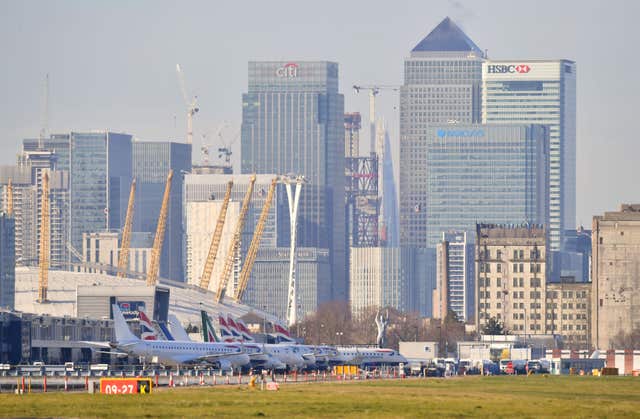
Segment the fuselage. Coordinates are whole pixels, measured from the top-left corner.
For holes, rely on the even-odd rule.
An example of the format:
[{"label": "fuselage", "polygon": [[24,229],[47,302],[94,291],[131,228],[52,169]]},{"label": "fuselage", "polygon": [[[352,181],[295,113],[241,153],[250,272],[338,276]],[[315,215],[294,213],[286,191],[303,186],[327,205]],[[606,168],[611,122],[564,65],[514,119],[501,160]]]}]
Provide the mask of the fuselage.
[{"label": "fuselage", "polygon": [[174,365],[195,362],[218,362],[222,364],[227,364],[235,368],[241,367],[249,363],[249,355],[238,345],[185,341],[145,341],[141,340],[122,348],[136,356],[144,356],[148,358],[157,358],[160,363]]}]

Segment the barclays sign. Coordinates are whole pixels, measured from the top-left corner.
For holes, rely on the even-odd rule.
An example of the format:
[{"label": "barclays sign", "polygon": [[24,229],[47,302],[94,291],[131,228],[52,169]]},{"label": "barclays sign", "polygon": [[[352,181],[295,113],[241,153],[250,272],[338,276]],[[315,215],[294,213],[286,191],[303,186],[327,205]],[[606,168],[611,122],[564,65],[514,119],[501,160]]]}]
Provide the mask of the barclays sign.
[{"label": "barclays sign", "polygon": [[472,130],[456,129],[440,129],[436,131],[439,138],[452,137],[484,137],[485,133],[483,129]]}]

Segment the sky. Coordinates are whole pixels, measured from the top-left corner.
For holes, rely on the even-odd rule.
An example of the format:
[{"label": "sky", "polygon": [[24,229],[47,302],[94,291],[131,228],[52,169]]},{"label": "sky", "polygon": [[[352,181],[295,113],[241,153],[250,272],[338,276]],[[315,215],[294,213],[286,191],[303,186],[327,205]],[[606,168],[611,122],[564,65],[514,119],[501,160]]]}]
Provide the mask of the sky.
[{"label": "sky", "polygon": [[[620,0],[598,1],[429,0],[361,1],[166,1],[0,1],[0,164],[14,164],[22,139],[37,137],[45,119],[45,74],[49,74],[48,124],[50,133],[102,129],[130,133],[145,140],[184,140],[186,129],[186,110],[175,72],[177,62],[183,67],[189,93],[199,96],[200,112],[194,119],[194,162],[199,162],[203,134],[217,148],[219,131],[225,145],[232,144],[234,162],[239,161],[239,140],[234,140],[241,124],[241,94],[247,90],[247,62],[251,60],[332,60],[340,64],[340,89],[345,97],[345,111],[359,111],[367,119],[368,101],[366,93],[356,94],[350,87],[355,84],[402,85],[404,60],[412,48],[448,15],[493,59],[570,59],[577,62],[577,224],[590,228],[593,215],[617,209],[621,203],[640,202],[640,187],[636,170],[640,147],[633,123],[640,91],[637,75],[640,57],[636,50],[640,37],[635,18],[640,14],[640,2]],[[378,113],[384,117],[397,149],[398,133],[398,93],[383,91],[378,98]]]}]

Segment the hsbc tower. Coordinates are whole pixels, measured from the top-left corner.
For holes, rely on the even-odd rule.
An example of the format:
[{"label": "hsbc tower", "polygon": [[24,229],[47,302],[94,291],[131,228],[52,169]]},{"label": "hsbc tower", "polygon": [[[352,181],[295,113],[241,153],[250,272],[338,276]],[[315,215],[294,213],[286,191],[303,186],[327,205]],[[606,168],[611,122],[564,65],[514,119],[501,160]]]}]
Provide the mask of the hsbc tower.
[{"label": "hsbc tower", "polygon": [[549,148],[549,200],[548,204],[549,220],[549,243],[551,250],[560,250],[561,238],[564,230],[575,228],[576,222],[576,63],[568,60],[526,60],[498,61],[488,60],[482,63],[482,123],[505,124],[522,123],[547,125],[550,131]]}]

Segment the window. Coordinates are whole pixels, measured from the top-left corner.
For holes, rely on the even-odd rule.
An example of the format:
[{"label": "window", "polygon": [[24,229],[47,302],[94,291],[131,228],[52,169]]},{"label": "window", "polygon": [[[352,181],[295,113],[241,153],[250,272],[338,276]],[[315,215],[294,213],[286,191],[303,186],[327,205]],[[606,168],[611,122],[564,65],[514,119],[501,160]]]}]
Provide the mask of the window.
[{"label": "window", "polygon": [[513,309],[518,309],[518,303],[513,303]]},{"label": "window", "polygon": [[496,299],[501,299],[502,297],[501,291],[497,291],[499,292],[496,292]]},{"label": "window", "polygon": [[518,285],[518,280],[517,278],[513,278],[512,281],[513,287],[517,287]]},{"label": "window", "polygon": [[497,287],[501,287],[501,278],[497,278],[496,281],[496,283]]},{"label": "window", "polygon": [[496,259],[501,260],[502,254],[501,250],[497,250],[496,253]]},{"label": "window", "polygon": [[524,287],[524,278],[519,278],[519,285],[520,287]]},{"label": "window", "polygon": [[485,285],[486,287],[490,287],[490,278],[485,278]]},{"label": "window", "polygon": [[498,263],[496,266],[496,272],[500,273],[501,271],[501,264]]},{"label": "window", "polygon": [[523,250],[519,250],[519,259],[524,259],[524,252]]},{"label": "window", "polygon": [[513,259],[516,260],[518,259],[518,252],[519,251],[515,250],[513,252]]}]

